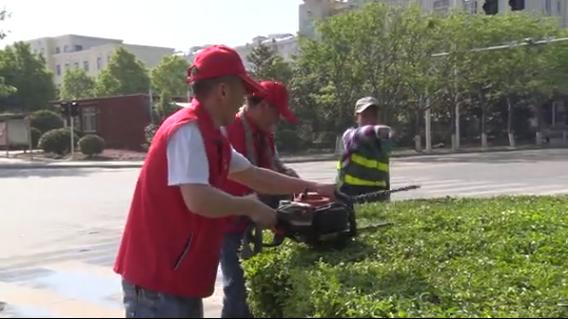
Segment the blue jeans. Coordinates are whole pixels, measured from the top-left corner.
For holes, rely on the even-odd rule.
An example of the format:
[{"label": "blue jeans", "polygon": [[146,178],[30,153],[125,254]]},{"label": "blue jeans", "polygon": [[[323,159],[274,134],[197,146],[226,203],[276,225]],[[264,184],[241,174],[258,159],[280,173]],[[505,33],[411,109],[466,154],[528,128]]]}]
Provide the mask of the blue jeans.
[{"label": "blue jeans", "polygon": [[238,252],[241,246],[242,239],[244,235],[243,231],[237,233],[229,233],[225,234],[224,241],[221,253],[221,268],[223,276],[223,287],[224,293],[222,313],[221,318],[252,318],[247,301],[244,273],[240,263]]},{"label": "blue jeans", "polygon": [[156,292],[144,289],[123,281],[122,283],[124,296],[123,300],[126,312],[126,318],[203,318],[203,306],[202,299],[198,298],[190,298],[174,296]]}]

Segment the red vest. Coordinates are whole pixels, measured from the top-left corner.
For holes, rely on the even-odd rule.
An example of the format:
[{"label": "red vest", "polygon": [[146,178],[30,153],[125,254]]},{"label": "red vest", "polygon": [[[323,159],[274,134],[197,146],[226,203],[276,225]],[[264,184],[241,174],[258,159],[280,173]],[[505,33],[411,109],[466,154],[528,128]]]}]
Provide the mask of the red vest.
[{"label": "red vest", "polygon": [[[246,120],[252,136],[255,149],[251,152],[247,147],[246,137],[247,133],[242,117],[247,115],[241,112],[237,114],[235,119],[226,129],[229,140],[235,150],[245,156],[259,167],[268,168],[272,168],[272,161],[275,154],[275,148],[273,135],[265,132],[261,130],[252,123],[250,119]],[[237,196],[247,195],[253,193],[251,189],[234,181],[228,180],[222,189],[228,193]],[[244,230],[248,223],[245,218],[237,217],[231,217],[232,221],[227,223],[227,232],[239,232]],[[263,142],[264,146],[259,144]],[[253,155],[255,158],[251,158]]]},{"label": "red vest", "polygon": [[212,219],[200,216],[188,210],[183,200],[179,187],[168,187],[167,150],[168,139],[183,125],[196,120],[203,137],[209,164],[209,181],[212,186],[220,188],[227,180],[231,154],[229,142],[214,125],[209,115],[195,99],[190,107],[179,111],[166,120],[160,127],[155,136],[138,180],[114,270],[123,276],[126,281],[146,289],[184,297],[205,298],[213,294],[223,235],[225,219]]}]

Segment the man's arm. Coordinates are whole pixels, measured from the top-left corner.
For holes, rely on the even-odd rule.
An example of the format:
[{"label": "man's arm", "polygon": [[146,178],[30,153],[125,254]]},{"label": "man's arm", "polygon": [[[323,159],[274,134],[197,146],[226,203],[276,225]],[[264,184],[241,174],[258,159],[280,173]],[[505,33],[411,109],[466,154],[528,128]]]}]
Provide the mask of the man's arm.
[{"label": "man's arm", "polygon": [[220,218],[232,215],[244,215],[248,216],[257,223],[264,226],[272,226],[276,221],[275,212],[271,208],[257,200],[250,198],[236,198],[209,185],[209,167],[203,139],[197,126],[192,122],[182,127],[169,139],[167,152],[168,168],[168,185],[172,187],[179,187],[185,206],[194,213],[209,218]]},{"label": "man's arm", "polygon": [[245,170],[233,173],[228,178],[246,186],[260,193],[277,195],[286,194],[300,193],[306,190],[316,192],[322,195],[334,198],[335,188],[336,188],[335,184],[323,184],[315,182],[287,176],[267,169],[252,166]]},{"label": "man's arm", "polygon": [[299,178],[299,176],[295,170],[285,165],[280,158],[277,148],[275,146],[274,151],[273,164],[276,171],[286,175],[294,177]]},{"label": "man's arm", "polygon": [[276,223],[274,211],[270,208],[252,197],[238,197],[232,196],[209,185],[201,184],[187,184],[179,186],[186,206],[189,210],[199,215],[210,218],[221,218],[236,215],[247,216],[255,222],[265,226],[270,226]]}]

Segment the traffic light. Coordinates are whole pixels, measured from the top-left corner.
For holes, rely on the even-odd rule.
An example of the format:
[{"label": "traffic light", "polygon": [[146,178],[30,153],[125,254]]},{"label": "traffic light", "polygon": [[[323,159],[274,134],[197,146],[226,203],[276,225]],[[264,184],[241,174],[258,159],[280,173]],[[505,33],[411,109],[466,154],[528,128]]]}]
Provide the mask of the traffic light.
[{"label": "traffic light", "polygon": [[68,118],[70,115],[70,103],[66,102],[62,102],[61,105],[60,111],[62,115],[66,118]]},{"label": "traffic light", "polygon": [[509,4],[511,8],[512,11],[520,11],[525,9],[525,0],[509,0]]},{"label": "traffic light", "polygon": [[60,111],[62,115],[66,118],[79,116],[80,114],[80,110],[79,103],[75,101],[73,102],[62,102]]},{"label": "traffic light", "polygon": [[483,6],[482,7],[486,14],[489,15],[496,15],[498,12],[499,11],[498,0],[486,0]]},{"label": "traffic light", "polygon": [[80,115],[80,110],[78,102],[75,101],[71,103],[71,108],[70,110],[71,116],[75,117]]}]

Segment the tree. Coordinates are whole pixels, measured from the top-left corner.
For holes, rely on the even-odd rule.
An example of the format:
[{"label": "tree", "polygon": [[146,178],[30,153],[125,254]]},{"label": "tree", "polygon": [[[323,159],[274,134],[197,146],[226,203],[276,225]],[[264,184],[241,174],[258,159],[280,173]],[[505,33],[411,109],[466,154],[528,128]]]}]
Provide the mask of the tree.
[{"label": "tree", "polygon": [[82,69],[72,69],[66,71],[64,75],[63,82],[61,89],[60,98],[64,100],[69,100],[93,97],[95,94],[95,81]]},{"label": "tree", "polygon": [[12,46],[8,46],[3,50],[0,51],[0,73],[4,78],[5,84],[16,89],[9,89],[7,96],[0,98],[0,105],[7,106],[13,108],[19,108],[28,111],[46,107],[49,101],[55,97],[55,86],[52,80],[52,73],[48,71],[45,61],[42,56],[33,54],[30,49],[29,45],[19,41]]},{"label": "tree", "polygon": [[[13,94],[17,91],[15,87],[6,84],[5,81],[4,77],[0,76],[0,97],[4,97]],[[6,10],[0,10],[0,41],[4,39],[7,35],[6,31],[1,27],[3,22],[8,16],[8,14]]]},{"label": "tree", "polygon": [[289,64],[272,48],[262,43],[259,43],[246,58],[251,65],[251,72],[255,78],[261,81],[266,80],[271,80],[280,81],[284,83],[288,83],[292,76],[292,71]]},{"label": "tree", "polygon": [[153,89],[157,91],[161,95],[180,97],[186,96],[188,88],[186,81],[186,74],[188,66],[188,62],[182,57],[172,55],[164,57],[160,63],[151,73],[151,80]]},{"label": "tree", "polygon": [[1,9],[0,12],[0,40],[3,40],[7,35],[7,31],[3,29],[2,24],[3,26],[3,21],[4,21],[9,17],[9,13],[4,9]]},{"label": "tree", "polygon": [[[553,71],[549,63],[551,56],[546,53],[554,48],[551,46],[535,47],[530,46],[518,47],[491,52],[481,52],[476,62],[477,78],[473,79],[472,83],[478,83],[478,89],[484,86],[492,88],[487,92],[494,99],[500,99],[505,100],[505,110],[502,112],[507,114],[506,129],[510,145],[515,147],[514,116],[516,105],[522,105],[521,101],[542,96],[546,98],[552,95],[551,89],[554,85],[552,78]],[[485,40],[484,44],[518,43],[528,38],[541,39],[550,36],[559,36],[560,26],[553,20],[517,12],[516,13],[493,17],[487,20],[480,32]],[[539,108],[540,102],[535,101],[537,119],[540,115]],[[485,119],[482,115],[482,134],[485,133],[484,123]],[[486,113],[486,109],[482,109],[482,114]]]},{"label": "tree", "polygon": [[150,86],[150,79],[146,69],[142,63],[132,54],[123,48],[118,48],[112,56],[108,65],[100,74],[96,82],[96,95],[101,96],[122,95],[140,93],[148,93]]}]

